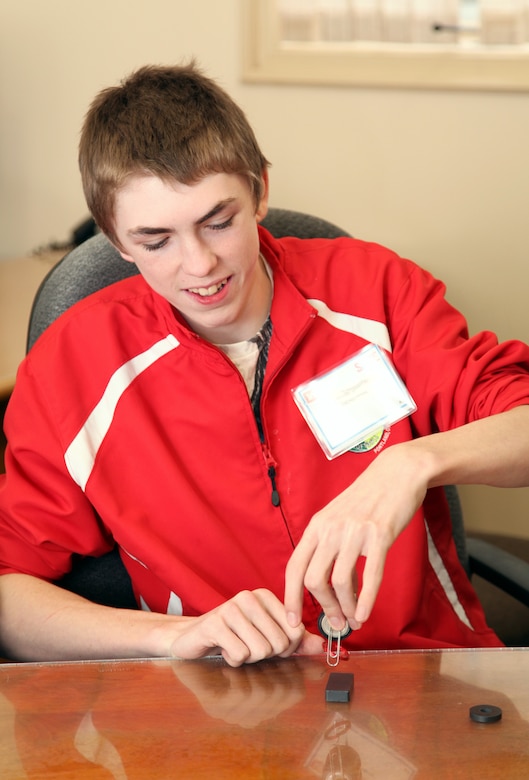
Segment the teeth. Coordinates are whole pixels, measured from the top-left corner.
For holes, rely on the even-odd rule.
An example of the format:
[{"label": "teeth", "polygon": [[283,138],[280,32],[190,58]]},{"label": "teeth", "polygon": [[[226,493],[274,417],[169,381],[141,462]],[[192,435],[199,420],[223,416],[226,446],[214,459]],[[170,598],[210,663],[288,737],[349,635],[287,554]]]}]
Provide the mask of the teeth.
[{"label": "teeth", "polygon": [[209,287],[189,288],[189,291],[204,297],[213,295],[222,289],[226,285],[227,280],[223,280],[223,281],[215,285]]}]

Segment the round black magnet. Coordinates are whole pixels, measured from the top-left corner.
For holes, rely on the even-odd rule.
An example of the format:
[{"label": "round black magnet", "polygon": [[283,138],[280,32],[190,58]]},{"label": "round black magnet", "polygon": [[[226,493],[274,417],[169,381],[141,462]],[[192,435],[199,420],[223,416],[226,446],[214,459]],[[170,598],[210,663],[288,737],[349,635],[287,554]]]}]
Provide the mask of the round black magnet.
[{"label": "round black magnet", "polygon": [[469,711],[470,718],[475,722],[484,723],[491,723],[499,721],[502,717],[502,711],[499,707],[491,705],[477,705],[471,707]]},{"label": "round black magnet", "polygon": [[344,638],[348,636],[352,633],[352,629],[347,622],[341,630],[336,630],[331,627],[326,615],[322,612],[319,617],[318,622],[318,627],[321,634],[325,637],[330,637],[331,639]]}]

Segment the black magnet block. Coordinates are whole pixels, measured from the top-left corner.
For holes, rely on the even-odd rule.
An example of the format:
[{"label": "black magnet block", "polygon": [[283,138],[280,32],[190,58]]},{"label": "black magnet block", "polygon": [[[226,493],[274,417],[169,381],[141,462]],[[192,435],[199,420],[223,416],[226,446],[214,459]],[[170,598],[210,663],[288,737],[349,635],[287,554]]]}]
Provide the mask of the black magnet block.
[{"label": "black magnet block", "polygon": [[329,676],[325,691],[325,698],[326,702],[349,702],[354,683],[354,675],[351,673],[344,673],[332,672]]}]

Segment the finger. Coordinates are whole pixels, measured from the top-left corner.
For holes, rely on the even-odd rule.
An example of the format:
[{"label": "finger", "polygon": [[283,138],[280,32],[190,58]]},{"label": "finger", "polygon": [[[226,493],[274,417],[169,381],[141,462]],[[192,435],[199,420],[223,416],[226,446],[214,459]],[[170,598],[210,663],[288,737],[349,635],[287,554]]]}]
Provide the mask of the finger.
[{"label": "finger", "polygon": [[[273,656],[285,653],[291,654],[300,641],[304,629],[302,625],[294,628],[288,624],[284,607],[277,597],[268,590],[262,589],[253,592],[246,591],[238,594],[231,604],[227,604],[223,612],[225,620],[230,630],[237,635],[246,646],[249,652],[245,661],[251,663]],[[230,658],[231,664],[238,659]]]},{"label": "finger", "polygon": [[286,611],[288,624],[292,627],[298,627],[302,620],[302,616],[304,585],[305,574],[310,561],[314,552],[315,546],[309,539],[308,536],[304,536],[298,544],[291,556],[287,564],[285,574],[284,606]]},{"label": "finger", "polygon": [[[318,602],[333,628],[340,631],[345,625],[346,618],[339,599],[331,582],[334,577],[333,567],[336,566],[334,548],[321,543],[314,552],[305,574],[304,585]],[[352,571],[348,574],[350,588],[352,592]],[[345,584],[346,575],[342,575]],[[344,556],[344,561],[348,558]]]},{"label": "finger", "polygon": [[236,636],[240,641],[242,648],[237,644],[230,642],[221,645],[221,653],[230,666],[238,666],[244,663],[253,663],[273,655],[276,647],[283,650],[287,642],[282,642],[281,632],[275,632],[276,626],[272,620],[267,621],[257,618],[257,625],[253,624],[243,612],[232,608],[225,618],[227,627],[230,633]]},{"label": "finger", "polygon": [[305,630],[301,641],[296,649],[296,653],[300,655],[317,655],[321,653],[323,645],[321,636],[313,634]]},{"label": "finger", "polygon": [[358,598],[354,618],[358,624],[362,624],[369,618],[376,600],[382,580],[384,570],[386,555],[386,551],[379,550],[370,552],[367,556],[363,574],[362,588]]},{"label": "finger", "polygon": [[[355,614],[357,606],[357,598],[358,582],[356,572],[356,566],[359,552],[352,551],[345,555],[343,554],[339,555],[335,563],[331,577],[332,588],[342,614],[352,629],[356,629],[360,627],[355,618]],[[335,613],[327,611],[328,607],[324,612],[334,628],[339,630],[344,627],[344,623],[339,624],[335,621],[341,617]]]},{"label": "finger", "polygon": [[265,589],[258,589],[254,594],[261,602],[263,606],[263,613],[257,624],[260,630],[265,631],[268,638],[273,648],[273,654],[282,656],[292,654],[301,641],[305,630],[303,623],[298,623],[295,627],[289,624],[285,608],[282,602],[272,593]]},{"label": "finger", "polygon": [[215,615],[208,613],[193,624],[174,642],[171,648],[171,655],[182,658],[191,659],[203,658],[205,656],[213,654],[221,654],[230,665],[239,666],[246,661],[250,653],[249,649],[245,643],[227,626],[223,620]]}]

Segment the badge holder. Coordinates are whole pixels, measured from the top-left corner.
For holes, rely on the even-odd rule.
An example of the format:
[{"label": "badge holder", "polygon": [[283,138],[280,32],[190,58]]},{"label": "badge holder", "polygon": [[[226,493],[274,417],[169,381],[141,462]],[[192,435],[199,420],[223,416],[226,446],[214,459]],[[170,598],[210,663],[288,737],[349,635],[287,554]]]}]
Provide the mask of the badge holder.
[{"label": "badge holder", "polygon": [[329,461],[359,445],[378,431],[386,428],[412,414],[418,408],[387,354],[377,345],[369,344],[336,367],[301,384],[292,391],[294,400]]}]

